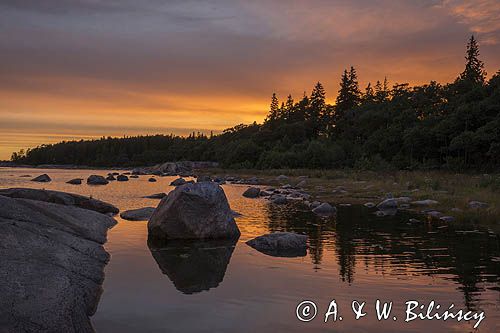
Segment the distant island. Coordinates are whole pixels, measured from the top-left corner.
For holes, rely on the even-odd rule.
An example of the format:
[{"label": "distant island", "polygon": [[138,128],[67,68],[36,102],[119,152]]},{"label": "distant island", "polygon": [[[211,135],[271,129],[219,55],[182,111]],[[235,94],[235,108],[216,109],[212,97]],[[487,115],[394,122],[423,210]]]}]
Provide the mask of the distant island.
[{"label": "distant island", "polygon": [[105,137],[97,140],[63,141],[13,153],[11,161],[17,164],[35,165],[44,164],[59,164],[84,165],[97,167],[116,166],[128,167],[149,165],[170,161],[190,160],[219,162],[222,167],[251,169],[298,168],[322,169],[347,167],[369,170],[398,169],[497,170],[500,164],[500,69],[488,81],[476,39],[472,35],[467,45],[465,67],[454,82],[442,85],[434,81],[424,85],[411,87],[406,83],[389,85],[387,79],[368,84],[363,90],[359,87],[357,73],[354,67],[344,70],[335,105],[326,104],[324,86],[318,81],[310,95],[305,94],[296,100],[291,95],[282,103],[273,93],[268,116],[262,124],[237,125],[216,135],[193,133],[187,137],[171,135],[153,135],[117,138]]}]

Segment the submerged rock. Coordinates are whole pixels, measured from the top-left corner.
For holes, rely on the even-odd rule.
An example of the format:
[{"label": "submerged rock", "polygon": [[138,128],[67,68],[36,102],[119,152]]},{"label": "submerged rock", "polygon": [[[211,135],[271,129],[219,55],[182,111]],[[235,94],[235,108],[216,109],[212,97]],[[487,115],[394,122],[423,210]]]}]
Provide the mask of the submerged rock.
[{"label": "submerged rock", "polygon": [[29,199],[31,200],[49,202],[70,206],[74,206],[98,212],[104,214],[116,214],[119,212],[118,208],[108,203],[88,197],[77,194],[63,192],[50,190],[33,189],[25,188],[10,188],[8,189],[0,189],[0,195],[13,198]]},{"label": "submerged rock", "polygon": [[0,195],[0,243],[2,247],[0,254],[1,267],[0,272],[0,319],[2,332],[60,332],[79,333],[94,332],[89,317],[95,313],[102,291],[102,285],[104,278],[104,268],[109,259],[109,255],[102,246],[106,240],[107,230],[116,224],[115,220],[105,215],[92,211],[75,207],[39,201],[11,198]]},{"label": "submerged rock", "polygon": [[74,185],[81,185],[82,183],[82,179],[80,178],[74,178],[76,179],[72,179],[66,182],[66,183]]},{"label": "submerged rock", "polygon": [[125,211],[119,214],[122,219],[133,221],[145,221],[149,220],[149,219],[155,210],[155,208],[153,207],[143,207],[145,208],[134,209]]},{"label": "submerged rock", "polygon": [[174,241],[160,242],[152,240],[148,240],[148,246],[161,271],[172,281],[176,289],[185,294],[193,294],[215,288],[222,282],[228,265],[238,239],[228,240],[218,240],[190,241]]},{"label": "submerged rock", "polygon": [[240,234],[228,202],[223,190],[218,184],[211,182],[203,182],[199,183],[191,183],[180,186],[175,189],[165,198],[161,201],[149,221],[148,226],[149,234],[150,238],[165,239],[191,239],[238,238]]},{"label": "submerged rock", "polygon": [[51,180],[51,179],[47,174],[43,174],[41,175],[40,175],[32,179],[31,181],[38,182],[50,182]]},{"label": "submerged rock", "polygon": [[167,194],[162,192],[160,193],[153,194],[151,195],[145,196],[142,198],[157,199],[161,199],[167,196]]},{"label": "submerged rock", "polygon": [[427,206],[434,205],[438,204],[438,201],[434,200],[426,199],[427,200],[423,200],[413,201],[411,203],[412,205],[423,206]]},{"label": "submerged rock", "polygon": [[323,216],[331,216],[335,214],[336,214],[336,208],[328,203],[321,203],[321,204],[313,209],[312,208],[312,212],[318,215]]},{"label": "submerged rock", "polygon": [[255,187],[251,187],[246,190],[245,191],[242,195],[247,198],[257,198],[260,194],[260,188]]},{"label": "submerged rock", "polygon": [[92,175],[87,178],[87,184],[92,185],[105,185],[109,183],[103,176],[97,175]]},{"label": "submerged rock", "polygon": [[288,257],[305,256],[307,247],[307,236],[289,232],[276,232],[257,237],[245,243],[258,251],[271,256]]}]

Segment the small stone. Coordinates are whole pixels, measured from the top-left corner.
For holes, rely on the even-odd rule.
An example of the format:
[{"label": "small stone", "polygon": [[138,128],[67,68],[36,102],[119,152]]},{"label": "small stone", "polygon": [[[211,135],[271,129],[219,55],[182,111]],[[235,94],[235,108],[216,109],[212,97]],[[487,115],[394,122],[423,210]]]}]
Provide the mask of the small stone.
[{"label": "small stone", "polygon": [[243,196],[247,198],[257,198],[259,196],[260,192],[260,188],[254,187],[249,187],[243,194]]},{"label": "small stone", "polygon": [[38,182],[50,182],[51,180],[51,179],[47,174],[43,174],[41,175],[36,177],[31,180],[31,181]]},{"label": "small stone", "polygon": [[117,181],[128,181],[129,179],[127,175],[126,175],[123,174],[119,175],[115,178],[117,178]]}]

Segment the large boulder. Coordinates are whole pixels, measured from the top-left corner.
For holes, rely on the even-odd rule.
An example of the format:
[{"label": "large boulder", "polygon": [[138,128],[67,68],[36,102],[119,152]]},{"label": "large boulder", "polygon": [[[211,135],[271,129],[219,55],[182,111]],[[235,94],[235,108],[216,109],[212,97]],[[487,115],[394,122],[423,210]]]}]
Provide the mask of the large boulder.
[{"label": "large boulder", "polygon": [[259,197],[261,191],[260,188],[254,187],[249,187],[243,194],[244,197],[249,198],[255,198]]},{"label": "large boulder", "polygon": [[28,199],[37,201],[41,201],[60,204],[70,206],[74,206],[94,211],[105,214],[116,214],[119,212],[118,208],[108,203],[102,201],[76,194],[57,191],[39,189],[19,188],[11,188],[7,189],[0,189],[0,196],[4,196],[13,198]]},{"label": "large boulder", "polygon": [[109,255],[102,246],[106,240],[107,230],[117,223],[115,219],[96,212],[75,207],[45,202],[5,197],[0,195],[0,242],[1,246],[0,257],[0,326],[0,332],[57,332],[80,333],[94,332],[89,317],[94,314],[103,290],[104,268],[109,259]]},{"label": "large boulder", "polygon": [[125,211],[121,213],[120,212],[120,217],[123,219],[131,221],[145,221],[149,220],[155,209],[154,207],[143,207],[145,208],[134,209]]},{"label": "large boulder", "polygon": [[199,183],[191,183],[180,186],[175,189],[166,197],[161,201],[149,221],[148,228],[150,238],[157,239],[209,239],[224,238],[231,239],[239,237],[240,232],[236,224],[228,202],[223,190],[218,184],[211,182],[203,182]]},{"label": "large boulder", "polygon": [[103,176],[97,175],[92,175],[87,178],[87,184],[92,185],[105,185],[109,183]]},{"label": "large boulder", "polygon": [[162,272],[172,281],[177,290],[185,294],[193,294],[215,288],[222,282],[228,265],[237,241],[236,239],[228,240],[219,240],[171,241],[159,242],[148,240],[148,245],[153,256]]},{"label": "large boulder", "polygon": [[47,174],[43,174],[41,175],[40,175],[32,179],[31,181],[40,182],[50,182],[51,180],[51,179]]},{"label": "large boulder", "polygon": [[283,257],[288,257],[305,256],[307,247],[307,236],[289,232],[276,232],[257,237],[246,242],[246,244],[259,251],[267,255]]}]

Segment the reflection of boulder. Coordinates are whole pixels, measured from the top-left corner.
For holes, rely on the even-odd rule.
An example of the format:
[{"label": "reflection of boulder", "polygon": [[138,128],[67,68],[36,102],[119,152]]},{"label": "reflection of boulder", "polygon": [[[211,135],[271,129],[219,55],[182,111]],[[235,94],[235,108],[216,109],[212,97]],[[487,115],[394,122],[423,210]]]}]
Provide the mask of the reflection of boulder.
[{"label": "reflection of boulder", "polygon": [[176,289],[185,294],[191,294],[215,288],[222,282],[237,240],[182,241],[180,240],[161,242],[154,241],[150,239],[148,245],[153,256],[160,268],[163,274],[167,275],[174,285]]}]

